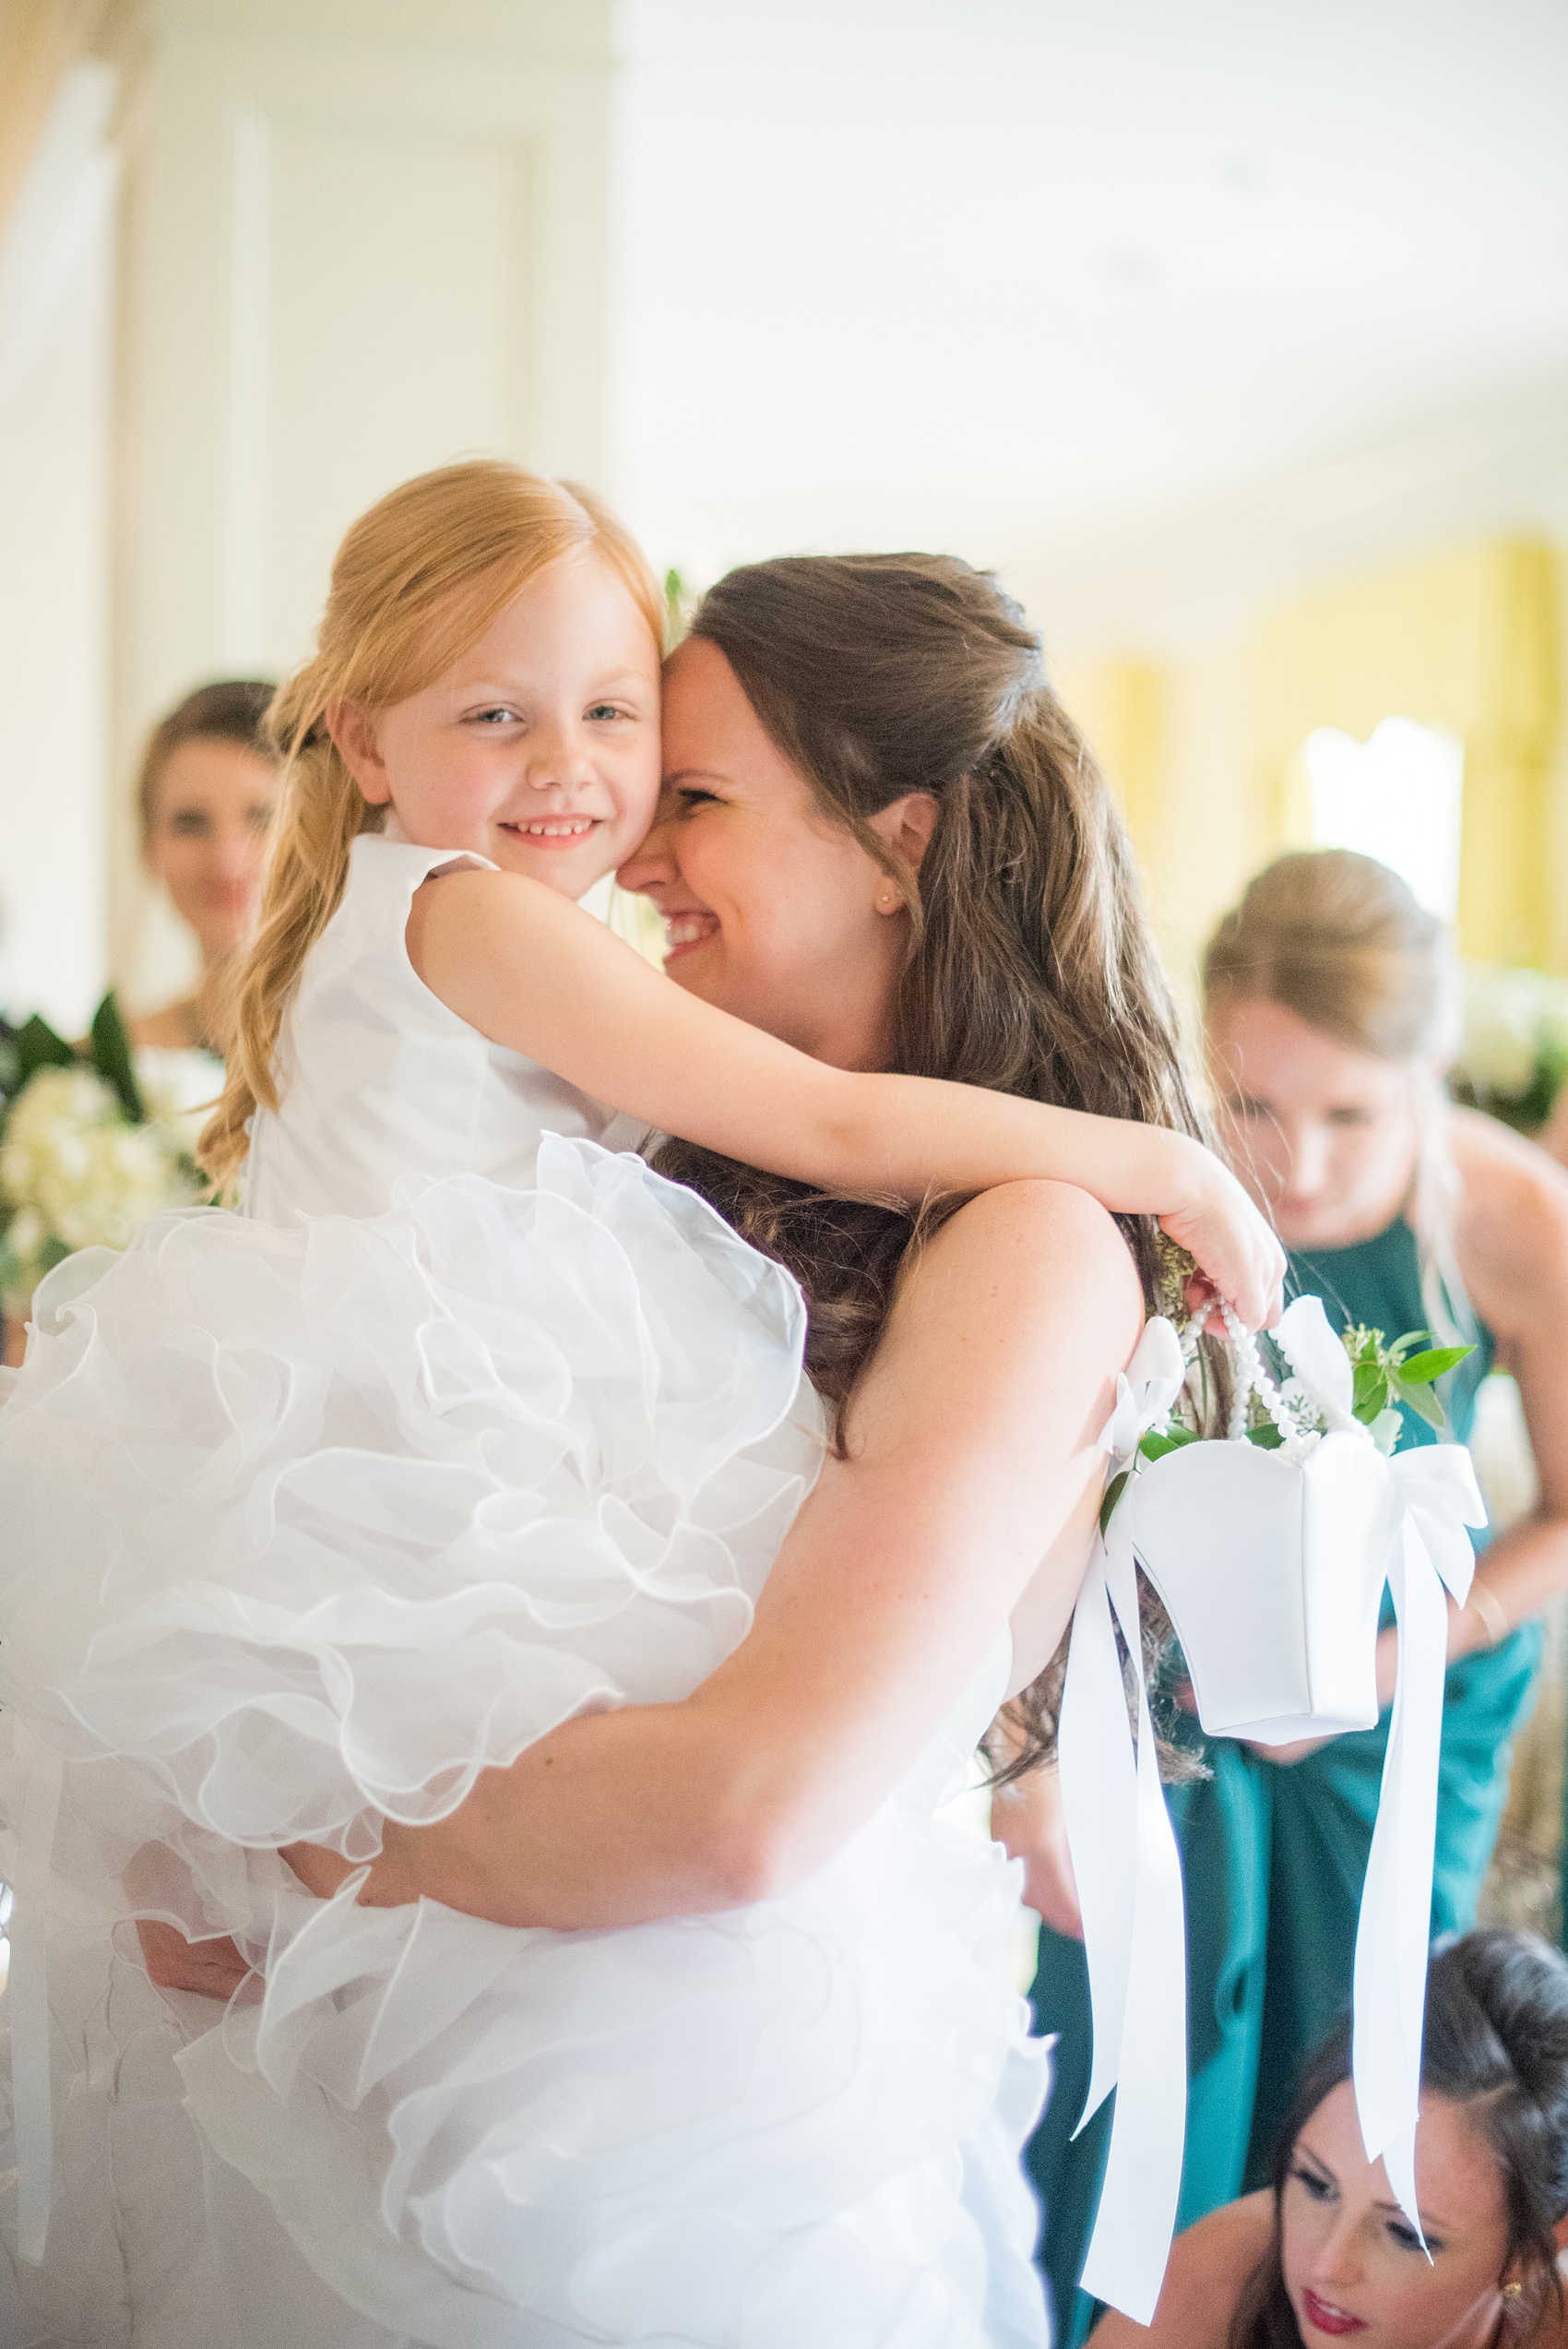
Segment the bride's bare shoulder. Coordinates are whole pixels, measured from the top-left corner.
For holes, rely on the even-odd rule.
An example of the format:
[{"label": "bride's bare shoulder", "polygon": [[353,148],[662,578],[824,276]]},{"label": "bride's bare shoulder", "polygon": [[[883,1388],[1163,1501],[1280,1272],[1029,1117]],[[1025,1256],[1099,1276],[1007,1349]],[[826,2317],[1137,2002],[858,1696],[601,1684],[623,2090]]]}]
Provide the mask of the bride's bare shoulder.
[{"label": "bride's bare shoulder", "polygon": [[1116,1366],[1124,1362],[1143,1320],[1142,1291],[1131,1254],[1112,1216],[1087,1193],[1069,1183],[1041,1178],[1007,1182],[974,1197],[952,1215],[924,1249],[912,1252],[908,1286],[918,1282],[929,1291],[994,1285],[1014,1303],[1021,1305],[1041,1292],[1065,1309],[1069,1299],[1121,1310],[1114,1343],[1125,1342]]},{"label": "bride's bare shoulder", "polygon": [[1114,2312],[1106,2314],[1090,2337],[1094,2349],[1227,2349],[1231,2322],[1242,2291],[1268,2248],[1273,2223],[1273,2197],[1265,2190],[1244,2198],[1206,2216],[1176,2239],[1152,2326],[1146,2330]]}]

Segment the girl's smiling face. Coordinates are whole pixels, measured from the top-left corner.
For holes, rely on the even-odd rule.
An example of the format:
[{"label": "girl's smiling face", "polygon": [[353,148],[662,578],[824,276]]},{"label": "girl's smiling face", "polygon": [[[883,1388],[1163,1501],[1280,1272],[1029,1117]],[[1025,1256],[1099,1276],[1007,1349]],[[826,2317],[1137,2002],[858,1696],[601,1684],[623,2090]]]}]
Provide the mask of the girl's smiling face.
[{"label": "girl's smiling face", "polygon": [[612,565],[588,551],[551,563],[504,609],[480,639],[430,686],[382,709],[344,703],[328,714],[333,737],[368,803],[391,805],[407,838],[420,845],[470,850],[576,899],[625,858],[646,834],[657,804],[659,776],[659,652],[641,610]]},{"label": "girl's smiling face", "polygon": [[[909,934],[903,898],[882,866],[846,826],[834,820],[764,728],[724,655],[710,643],[696,638],[681,647],[667,665],[664,709],[665,796],[655,829],[619,871],[621,886],[650,897],[667,923],[669,974],[692,993],[834,1066],[885,1067],[892,1045],[892,1003]],[[936,801],[925,793],[897,800],[873,822],[904,863],[917,867],[936,815]]]},{"label": "girl's smiling face", "polygon": [[1461,2106],[1443,2097],[1422,2094],[1416,2140],[1416,2186],[1430,2260],[1392,2194],[1383,2163],[1367,2163],[1349,2081],[1336,2086],[1311,2116],[1297,2139],[1281,2205],[1282,2259],[1287,2289],[1306,2349],[1325,2349],[1328,2343],[1352,2339],[1360,2349],[1490,2349],[1505,2306],[1501,2295],[1510,2232],[1498,2159]]}]

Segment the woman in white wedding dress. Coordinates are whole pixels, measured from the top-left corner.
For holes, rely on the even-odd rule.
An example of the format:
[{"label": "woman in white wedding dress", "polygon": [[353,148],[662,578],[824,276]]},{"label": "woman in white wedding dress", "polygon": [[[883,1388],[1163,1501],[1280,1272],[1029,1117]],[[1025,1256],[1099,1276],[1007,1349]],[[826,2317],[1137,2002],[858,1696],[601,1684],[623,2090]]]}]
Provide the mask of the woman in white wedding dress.
[{"label": "woman in white wedding dress", "polygon": [[[1069,1611],[1099,1494],[1095,1432],[1140,1318],[1134,1265],[1105,1212],[1079,1193],[1015,1185],[953,1214],[891,1295],[910,1220],[688,1163],[808,1277],[815,1383],[848,1416],[810,1509],[788,1531],[823,1459],[821,1404],[797,1379],[806,1325],[798,1290],[689,1193],[593,1147],[594,1107],[524,1065],[511,1105],[547,1129],[530,1191],[465,1175],[410,1186],[386,1212],[286,1226],[172,1219],[99,1283],[56,1282],[37,1357],[6,1414],[5,1479],[23,1564],[6,1571],[5,1687],[67,1754],[57,1867],[86,1914],[125,1868],[135,1907],[238,1942],[267,1985],[217,2025],[185,2008],[180,2073],[208,2154],[209,2271],[197,2283],[171,2244],[124,2337],[267,2343],[854,2343],[995,2349],[1044,2338],[1017,2149],[1043,2082],[997,1961],[1014,1890],[1006,1865],[932,1813],[1007,1687],[1048,1661]],[[1038,649],[992,588],[959,565],[765,566],[718,591],[711,634],[676,665],[702,752],[674,759],[684,819],[650,849],[689,987],[837,1067],[923,1067],[1124,1116],[1184,1116],[1171,1032],[1099,781],[1038,677]],[[443,853],[362,841],[344,903],[296,1000],[292,1048],[334,1036],[342,1056],[257,1127],[252,1182],[292,1184],[364,1141],[375,1064],[400,1148],[443,1162],[486,1095],[483,1038],[441,1007],[404,949],[459,884]],[[841,652],[816,695],[828,733],[900,663],[904,738],[861,736],[852,805],[720,626],[755,590],[775,639],[805,614]],[[116,2172],[116,2225],[145,2242],[173,2129]],[[60,2114],[67,2224],[116,2150],[76,2138]],[[315,1900],[279,1854],[295,1838],[300,1872],[356,1870],[331,1900]],[[139,2052],[95,2011],[83,2028],[111,2069]],[[419,1137],[422,1068],[445,1077],[437,1127]],[[873,834],[865,810],[903,802],[897,827]]]}]

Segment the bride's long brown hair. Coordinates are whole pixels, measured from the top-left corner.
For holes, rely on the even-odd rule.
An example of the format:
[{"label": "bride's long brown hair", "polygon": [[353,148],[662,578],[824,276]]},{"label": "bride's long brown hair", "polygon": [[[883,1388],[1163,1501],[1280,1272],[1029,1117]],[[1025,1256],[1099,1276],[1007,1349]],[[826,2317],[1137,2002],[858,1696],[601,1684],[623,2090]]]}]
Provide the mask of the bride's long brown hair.
[{"label": "bride's long brown hair", "polygon": [[[904,554],[784,559],[736,568],[708,592],[691,632],[721,650],[775,745],[807,781],[825,814],[851,832],[899,888],[909,914],[909,946],[895,1005],[893,1068],[962,1081],[1103,1115],[1143,1120],[1210,1139],[1183,1058],[1170,991],[1146,921],[1126,831],[1090,751],[1045,679],[1039,638],[994,578],[951,556]],[[958,1201],[932,1201],[922,1213],[834,1198],[675,1141],[659,1152],[659,1168],[703,1192],[743,1235],[797,1273],[812,1307],[807,1367],[839,1417],[881,1332],[907,1253]],[[936,797],[938,818],[918,875],[882,839],[870,818],[911,791]],[[1015,1770],[1047,1758],[1053,1747],[1060,1657],[1014,1707]],[[1156,1281],[1156,1229],[1151,1219],[1122,1219],[1149,1298]],[[1151,1607],[1150,1640],[1169,1628]]]}]

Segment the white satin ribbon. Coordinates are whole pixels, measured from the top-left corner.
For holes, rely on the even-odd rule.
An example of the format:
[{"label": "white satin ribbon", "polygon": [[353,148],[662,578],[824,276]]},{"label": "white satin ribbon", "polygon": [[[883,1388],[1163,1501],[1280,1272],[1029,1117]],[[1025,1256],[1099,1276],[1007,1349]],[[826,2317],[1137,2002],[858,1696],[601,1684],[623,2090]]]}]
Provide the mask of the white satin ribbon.
[{"label": "white satin ribbon", "polygon": [[[1124,1519],[1113,1515],[1106,1541],[1097,1541],[1074,1616],[1059,1728],[1059,1768],[1065,1822],[1082,1913],[1093,2019],[1093,2069],[1079,2131],[1114,2087],[1117,2095],[1104,2180],[1082,2279],[1083,2288],[1143,2325],[1154,2315],[1172,2238],[1182,2163],[1186,2095],[1185,1924],[1180,1862],[1160,1782],[1144,1668],[1135,1569]],[[1154,1320],[1146,1326],[1101,1438],[1116,1475],[1131,1462],[1142,1435],[1170,1410],[1184,1375],[1179,1341],[1169,1321]],[[1113,1616],[1130,1658],[1138,1718],[1134,1758]]]},{"label": "white satin ribbon", "polygon": [[1369,2162],[1382,2157],[1394,2194],[1420,2236],[1413,2160],[1420,2076],[1447,1633],[1444,1585],[1462,1607],[1473,1579],[1474,1553],[1467,1528],[1487,1522],[1468,1452],[1461,1446],[1444,1443],[1397,1453],[1390,1462],[1403,1507],[1387,1568],[1398,1634],[1397,1676],[1378,1810],[1359,1917],[1354,1972],[1352,2071],[1360,2129]]},{"label": "white satin ribbon", "polygon": [[[1159,1779],[1141,1653],[1136,1580],[1129,1539],[1119,1511],[1094,1554],[1075,1611],[1058,1737],[1063,1809],[1082,1912],[1094,2025],[1091,2081],[1079,2130],[1115,2087],[1117,2097],[1103,2189],[1083,2276],[1084,2288],[1143,2325],[1152,2320],[1172,2238],[1182,2161],[1186,2093],[1185,1929],[1180,1863]],[[1487,1521],[1468,1454],[1460,1445],[1413,1448],[1387,1462],[1399,1507],[1388,1571],[1399,1640],[1395,1705],[1358,1931],[1354,1978],[1353,2079],[1368,2159],[1383,2158],[1395,2193],[1418,2231],[1414,2172],[1446,1640],[1443,1585],[1464,1604],[1475,1566],[1467,1528]],[[1180,1343],[1168,1322],[1149,1322],[1102,1436],[1114,1475],[1132,1465],[1141,1436],[1166,1415],[1182,1383]],[[1330,1428],[1353,1429],[1351,1365],[1316,1299],[1300,1300],[1275,1333]],[[1113,1620],[1130,1655],[1139,1727],[1134,1757]]]},{"label": "white satin ribbon", "polygon": [[[1474,1552],[1467,1529],[1488,1521],[1467,1449],[1458,1444],[1417,1446],[1390,1459],[1398,1513],[1386,1572],[1396,1621],[1398,1669],[1376,1818],[1359,1916],[1353,1977],[1352,2070],[1360,2124],[1368,2161],[1383,2160],[1394,2194],[1420,2236],[1413,2150],[1419,2104],[1447,1633],[1444,1585],[1463,1607],[1474,1576]],[[1288,1311],[1274,1334],[1330,1427],[1350,1427],[1354,1374],[1316,1299],[1302,1298]]]},{"label": "white satin ribbon", "polygon": [[10,2008],[14,2140],[18,2172],[18,2237],[19,2257],[32,2266],[42,2264],[47,2236],[53,2184],[52,2092],[46,1950],[47,1892],[63,1776],[60,1757],[41,1745],[19,1721],[13,1721],[14,1752],[20,1783],[7,1989]]}]

